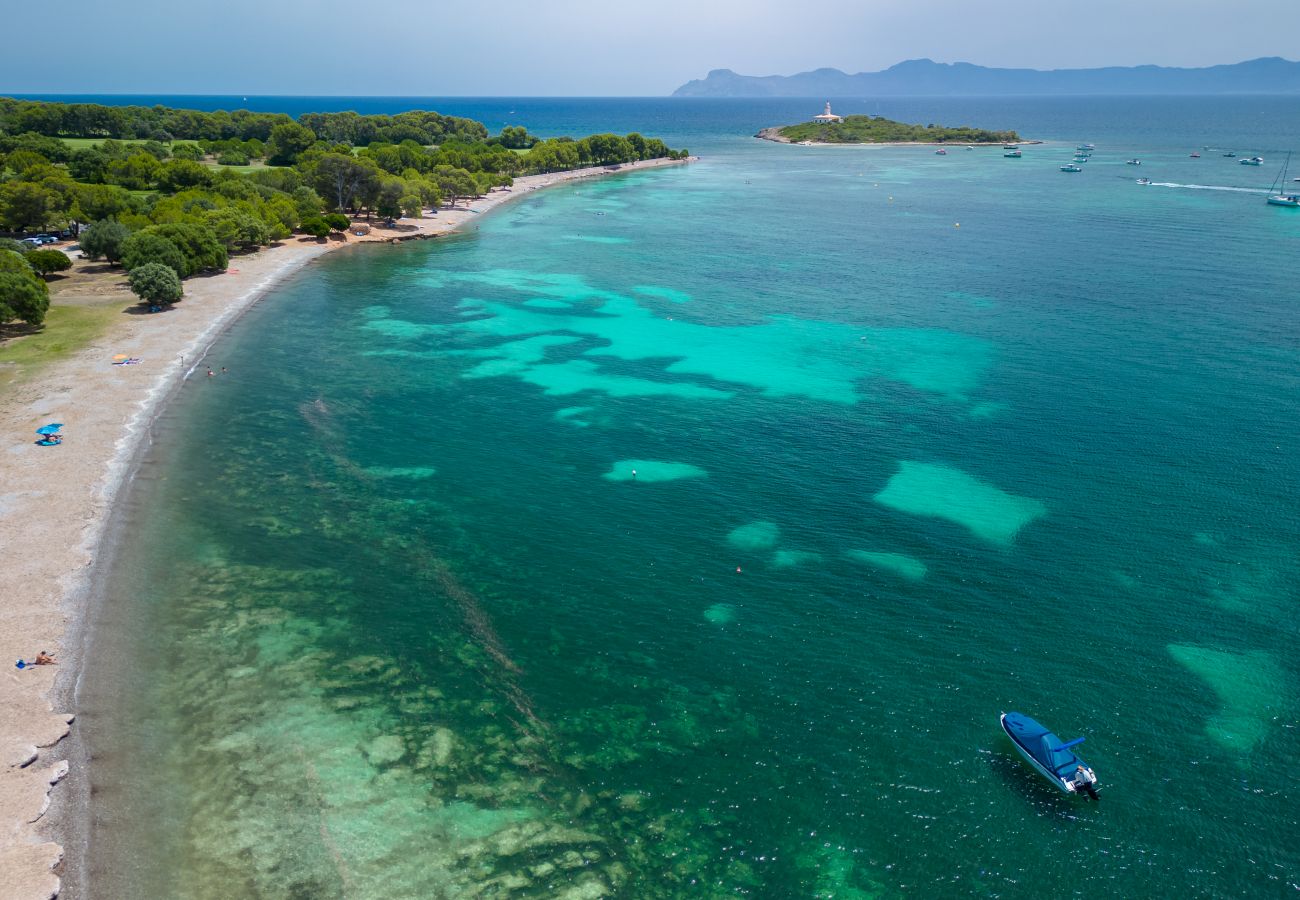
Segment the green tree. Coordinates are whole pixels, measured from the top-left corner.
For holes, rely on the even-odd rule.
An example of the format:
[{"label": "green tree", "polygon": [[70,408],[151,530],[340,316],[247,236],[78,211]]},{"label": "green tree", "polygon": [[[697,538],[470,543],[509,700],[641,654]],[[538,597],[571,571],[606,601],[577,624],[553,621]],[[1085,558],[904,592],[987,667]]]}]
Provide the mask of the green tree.
[{"label": "green tree", "polygon": [[42,275],[47,275],[67,270],[72,267],[72,260],[62,251],[50,249],[38,249],[31,251],[24,256],[25,260],[34,270]]},{"label": "green tree", "polygon": [[177,273],[185,277],[206,270],[224,270],[228,264],[228,254],[226,249],[216,238],[209,226],[200,222],[181,222],[162,224],[146,229],[146,232],[153,232],[172,242],[183,254],[186,264],[186,271]]},{"label": "green tree", "polygon": [[260,246],[271,242],[271,230],[263,219],[235,206],[206,212],[204,218],[206,223],[212,230],[216,238],[229,250]]},{"label": "green tree", "polygon": [[180,277],[187,269],[185,257],[175,244],[150,229],[146,229],[130,235],[121,244],[121,262],[128,272],[140,266],[152,263],[158,263],[168,266]]},{"label": "green tree", "polygon": [[351,223],[348,217],[340,213],[332,213],[322,217],[331,230],[341,232],[347,231]]},{"label": "green tree", "polygon": [[399,218],[402,213],[400,202],[404,193],[405,185],[400,179],[386,179],[381,186],[376,199],[376,211],[382,216],[390,219]]},{"label": "green tree", "polygon": [[380,171],[374,160],[357,158],[349,154],[328,153],[316,160],[314,183],[317,191],[332,201],[336,210],[354,209],[378,189]]},{"label": "green tree", "polygon": [[158,175],[162,165],[155,156],[142,152],[138,152],[124,159],[113,160],[108,165],[105,178],[108,182],[117,184],[129,190],[147,190],[152,186]]},{"label": "green tree", "polygon": [[38,281],[33,268],[26,262],[25,253],[4,249],[0,249],[0,272],[4,272],[16,274]]},{"label": "green tree", "polygon": [[330,226],[321,217],[315,217],[302,220],[300,226],[300,230],[306,234],[317,238],[322,239],[328,236],[331,230]]},{"label": "green tree", "polygon": [[157,181],[160,188],[165,191],[178,192],[189,188],[208,185],[211,181],[210,170],[199,162],[185,159],[173,159],[163,164],[157,173]]},{"label": "green tree", "polygon": [[525,128],[520,126],[507,126],[502,129],[498,142],[504,147],[514,149],[528,149],[537,143],[537,139],[530,136]]},{"label": "green tree", "polygon": [[105,258],[112,264],[121,259],[123,244],[131,233],[127,227],[117,222],[104,220],[93,223],[80,234],[79,243],[83,253],[90,259]]},{"label": "green tree", "polygon": [[23,254],[8,250],[0,250],[0,324],[17,319],[33,326],[38,326],[42,324],[49,305],[48,288],[44,282],[26,262]]},{"label": "green tree", "polygon": [[204,157],[203,150],[196,144],[188,143],[177,143],[172,146],[172,158],[176,160],[189,160],[197,162],[201,161]]},{"label": "green tree", "polygon": [[316,143],[316,135],[309,128],[297,123],[285,123],[271,128],[268,144],[268,163],[274,165],[293,165],[301,153]]},{"label": "green tree", "polygon": [[99,147],[88,147],[75,152],[68,163],[69,171],[78,182],[96,184],[101,183],[105,180],[107,168],[112,158]]},{"label": "green tree", "polygon": [[399,206],[404,216],[410,218],[422,218],[423,206],[423,202],[421,198],[418,194],[404,194],[399,200]]},{"label": "green tree", "polygon": [[283,194],[277,194],[269,199],[262,206],[260,211],[263,218],[271,229],[273,240],[279,240],[288,237],[297,226],[301,219],[298,207],[291,198]]},{"label": "green tree", "polygon": [[7,228],[20,231],[36,227],[42,228],[55,216],[59,198],[56,194],[40,184],[26,181],[12,181],[0,187],[0,219]]},{"label": "green tree", "polygon": [[18,149],[8,154],[5,160],[6,166],[16,174],[19,179],[28,180],[27,173],[32,169],[50,165],[50,160],[43,155],[32,150]]},{"label": "green tree", "polygon": [[299,186],[291,191],[291,197],[297,209],[299,221],[307,218],[319,216],[324,206],[322,199],[318,193],[309,186]]},{"label": "green tree", "polygon": [[183,290],[180,278],[172,268],[160,263],[145,263],[131,270],[128,276],[129,288],[143,301],[153,305],[169,305],[181,300]]},{"label": "green tree", "polygon": [[97,221],[114,218],[133,209],[133,200],[129,192],[119,186],[96,184],[77,184],[75,190],[75,206],[86,221]]},{"label": "green tree", "polygon": [[30,245],[24,244],[16,239],[6,238],[0,238],[0,250],[11,251],[24,254],[31,249]]},{"label": "green tree", "polygon": [[475,197],[478,191],[477,185],[468,171],[446,165],[440,165],[435,167],[431,175],[432,180],[437,184],[440,194],[444,197],[449,199],[450,205],[454,207],[457,199]]}]

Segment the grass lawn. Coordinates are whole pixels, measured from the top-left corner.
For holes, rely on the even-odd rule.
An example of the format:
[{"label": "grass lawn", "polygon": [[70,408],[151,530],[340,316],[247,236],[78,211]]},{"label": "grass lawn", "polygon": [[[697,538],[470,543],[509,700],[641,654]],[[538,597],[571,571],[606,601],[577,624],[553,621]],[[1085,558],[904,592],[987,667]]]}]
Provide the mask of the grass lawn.
[{"label": "grass lawn", "polygon": [[[73,150],[78,150],[98,146],[106,139],[96,138],[60,138],[63,142]],[[113,139],[122,144],[141,144],[146,143],[146,139]],[[194,144],[198,142],[190,140],[165,142],[169,148],[180,144]]]},{"label": "grass lawn", "polygon": [[124,302],[92,306],[64,306],[52,305],[47,314],[43,330],[34,334],[12,338],[0,344],[0,372],[16,372],[20,376],[26,376],[45,364],[58,361],[83,348],[104,333],[112,323],[121,318]]},{"label": "grass lawn", "polygon": [[270,168],[288,168],[281,166],[270,166],[263,162],[258,162],[247,165],[220,165],[214,159],[204,158],[203,164],[215,169],[226,171],[232,171],[246,174],[252,172]]}]

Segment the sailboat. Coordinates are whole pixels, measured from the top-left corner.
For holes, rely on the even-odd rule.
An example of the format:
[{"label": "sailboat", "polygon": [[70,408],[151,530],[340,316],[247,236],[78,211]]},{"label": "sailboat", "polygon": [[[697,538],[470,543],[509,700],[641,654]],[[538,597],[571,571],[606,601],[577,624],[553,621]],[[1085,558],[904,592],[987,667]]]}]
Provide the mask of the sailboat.
[{"label": "sailboat", "polygon": [[1271,187],[1267,200],[1267,204],[1289,208],[1300,208],[1300,193],[1285,193],[1286,178],[1291,155],[1289,151],[1281,171]]}]

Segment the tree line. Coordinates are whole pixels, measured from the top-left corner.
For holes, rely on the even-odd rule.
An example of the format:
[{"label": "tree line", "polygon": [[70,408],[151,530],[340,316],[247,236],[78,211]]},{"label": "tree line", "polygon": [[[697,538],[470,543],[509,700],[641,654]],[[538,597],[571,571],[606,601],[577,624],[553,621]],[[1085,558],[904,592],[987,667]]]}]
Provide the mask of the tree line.
[{"label": "tree line", "polygon": [[[640,133],[540,140],[516,125],[491,138],[482,124],[422,111],[391,116],[360,116],[354,113],[306,114],[295,121],[284,115],[198,113],[192,121],[187,110],[0,100],[0,228],[16,232],[94,223],[79,236],[85,256],[126,268],[134,291],[151,304],[174,303],[182,295],[181,280],[202,271],[225,268],[230,254],[255,249],[300,233],[320,237],[348,228],[351,216],[420,217],[426,210],[478,197],[520,175],[687,155]],[[44,278],[57,271],[59,251],[32,251],[12,241],[0,281],[0,324],[17,318],[38,325],[49,302]],[[65,137],[96,137],[86,130],[108,129],[98,110],[119,110],[148,112],[141,122],[191,123],[184,139],[158,128],[142,139],[125,137],[135,126],[85,147],[67,143]],[[230,120],[247,126],[226,137],[197,136],[203,129]],[[232,169],[257,160],[250,172]],[[74,136],[62,132],[75,126],[83,130]],[[253,115],[268,128],[251,126]]]},{"label": "tree line", "polygon": [[[88,103],[63,103],[0,98],[0,134],[31,133],[53,137],[177,140],[268,140],[273,127],[295,121],[288,114],[217,110],[211,112],[155,106],[111,106]],[[437,144],[449,139],[486,140],[489,132],[481,123],[466,118],[447,116],[431,111],[410,111],[394,115],[361,115],[355,112],[309,113],[299,117],[299,122],[327,142],[344,142],[359,146],[378,141],[397,142],[410,138],[424,144]]]}]

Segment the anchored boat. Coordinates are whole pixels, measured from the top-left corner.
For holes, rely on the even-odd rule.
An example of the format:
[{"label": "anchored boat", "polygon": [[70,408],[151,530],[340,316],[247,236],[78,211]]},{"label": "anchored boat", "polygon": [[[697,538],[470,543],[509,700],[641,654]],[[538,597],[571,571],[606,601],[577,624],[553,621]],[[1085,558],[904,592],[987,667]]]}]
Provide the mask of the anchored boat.
[{"label": "anchored boat", "polygon": [[1240,165],[1258,166],[1262,166],[1264,162],[1263,158],[1258,156],[1238,160]]},{"label": "anchored boat", "polygon": [[1022,158],[1022,151],[1018,149],[1014,149],[1004,153],[1004,157],[1009,158]]},{"label": "anchored boat", "polygon": [[1275,180],[1267,198],[1267,204],[1288,208],[1300,208],[1300,193],[1287,193],[1282,186],[1285,185],[1291,156],[1289,151],[1283,168]]},{"label": "anchored boat", "polygon": [[1083,171],[1082,167],[1072,164],[1068,164],[1060,167],[1060,171],[1070,173],[1078,173]]},{"label": "anchored boat", "polygon": [[1002,727],[1020,753],[1037,771],[1066,794],[1085,794],[1095,799],[1099,798],[1096,788],[1097,779],[1092,769],[1070,749],[1083,742],[1083,737],[1065,742],[1029,716],[1016,712],[1001,714]]}]

